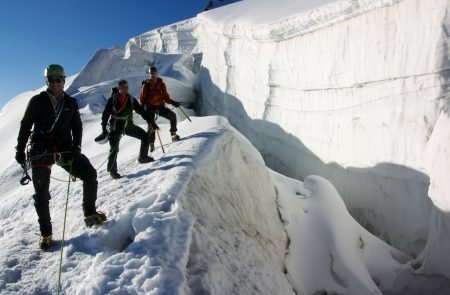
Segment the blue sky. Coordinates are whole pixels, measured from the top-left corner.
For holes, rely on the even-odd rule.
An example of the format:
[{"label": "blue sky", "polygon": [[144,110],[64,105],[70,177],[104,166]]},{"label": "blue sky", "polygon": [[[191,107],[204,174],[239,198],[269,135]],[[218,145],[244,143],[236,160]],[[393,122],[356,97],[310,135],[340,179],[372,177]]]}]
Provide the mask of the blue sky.
[{"label": "blue sky", "polygon": [[208,3],[208,0],[129,0],[125,1],[109,0],[64,0],[56,1],[42,0],[38,1],[30,0],[14,0],[2,4],[2,15],[0,19],[0,37],[2,45],[0,49],[0,107],[16,95],[29,90],[34,90],[44,85],[43,71],[48,64],[55,63],[63,65],[68,76],[78,73],[98,48],[109,48],[115,45],[124,48],[128,39],[155,28],[193,17],[204,10]]}]

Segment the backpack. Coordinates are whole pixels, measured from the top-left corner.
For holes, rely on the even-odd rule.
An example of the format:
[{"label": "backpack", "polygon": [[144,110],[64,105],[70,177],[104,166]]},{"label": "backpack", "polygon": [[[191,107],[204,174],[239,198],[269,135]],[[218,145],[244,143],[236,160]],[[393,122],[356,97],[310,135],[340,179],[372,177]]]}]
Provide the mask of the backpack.
[{"label": "backpack", "polygon": [[115,95],[114,94],[119,92],[118,87],[113,87],[112,89],[111,96]]}]

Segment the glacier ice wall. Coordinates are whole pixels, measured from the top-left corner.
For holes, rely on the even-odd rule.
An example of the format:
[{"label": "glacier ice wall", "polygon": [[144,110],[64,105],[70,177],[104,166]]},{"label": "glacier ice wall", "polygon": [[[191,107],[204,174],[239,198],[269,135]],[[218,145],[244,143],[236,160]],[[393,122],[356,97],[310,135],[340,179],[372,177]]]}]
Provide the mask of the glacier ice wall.
[{"label": "glacier ice wall", "polygon": [[215,21],[211,14],[203,13],[182,25],[170,26],[160,29],[164,34],[157,37],[153,31],[129,41],[147,50],[159,52],[186,52],[191,50],[202,55],[202,67],[199,73],[200,97],[198,107],[202,114],[219,114],[228,118],[229,122],[250,139],[263,155],[268,166],[288,176],[303,179],[312,174],[320,175],[330,180],[339,192],[352,215],[368,229],[399,249],[414,255],[420,254],[416,265],[422,273],[439,273],[450,277],[450,262],[437,257],[450,257],[450,247],[438,246],[450,244],[447,230],[450,226],[449,149],[449,91],[449,4],[447,0],[426,1],[414,0],[392,1],[375,0],[371,1],[338,1],[303,14],[290,16],[270,23],[251,24]]},{"label": "glacier ice wall", "polygon": [[190,19],[188,20],[147,32],[131,39],[128,41],[135,44],[139,47],[147,51],[162,53],[171,53],[175,52],[180,53],[191,53],[197,45],[197,39],[192,36],[193,31],[197,25],[196,19]]}]

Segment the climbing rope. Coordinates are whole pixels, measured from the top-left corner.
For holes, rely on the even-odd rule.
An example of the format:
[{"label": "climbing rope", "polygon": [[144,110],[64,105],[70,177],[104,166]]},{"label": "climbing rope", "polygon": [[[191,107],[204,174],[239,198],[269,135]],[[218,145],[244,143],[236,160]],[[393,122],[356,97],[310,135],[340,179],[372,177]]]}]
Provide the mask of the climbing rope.
[{"label": "climbing rope", "polygon": [[[100,165],[97,169],[98,170],[106,163],[111,153],[113,153],[117,148],[120,142],[121,138],[123,135],[122,133],[117,143],[113,149],[111,150],[106,158]],[[115,158],[114,162],[116,160]]]},{"label": "climbing rope", "polygon": [[68,183],[67,190],[66,199],[64,217],[62,234],[61,243],[60,256],[60,260],[58,272],[57,293],[59,295],[61,290],[61,279],[62,267],[63,251],[65,236],[65,230],[67,217],[68,201],[70,189],[71,177],[70,177],[72,170],[72,164],[73,160],[69,160],[67,165],[70,165],[70,170]]}]

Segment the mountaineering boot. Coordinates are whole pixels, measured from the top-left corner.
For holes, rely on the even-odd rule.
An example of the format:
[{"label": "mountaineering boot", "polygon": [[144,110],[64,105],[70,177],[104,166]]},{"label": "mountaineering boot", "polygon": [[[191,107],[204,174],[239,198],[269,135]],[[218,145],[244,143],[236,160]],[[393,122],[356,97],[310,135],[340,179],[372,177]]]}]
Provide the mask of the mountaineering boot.
[{"label": "mountaineering boot", "polygon": [[138,161],[138,162],[142,164],[144,163],[148,163],[153,161],[155,160],[151,157],[150,157],[147,155],[149,150],[149,143],[147,142],[142,142],[140,148],[139,156]]},{"label": "mountaineering boot", "polygon": [[155,146],[154,143],[150,143],[150,152],[153,152],[155,150]]},{"label": "mountaineering boot", "polygon": [[49,249],[52,245],[52,236],[50,235],[48,236],[40,236],[40,238],[39,245],[40,249],[44,250],[44,251]]},{"label": "mountaineering boot", "polygon": [[94,139],[95,141],[96,142],[100,144],[104,144],[109,141],[109,136],[108,132],[103,131],[101,134]]},{"label": "mountaineering boot", "polygon": [[116,171],[112,171],[111,170],[110,175],[113,179],[119,179],[123,177]]},{"label": "mountaineering boot", "polygon": [[142,156],[144,157],[140,157],[138,158],[138,162],[142,164],[152,162],[154,161],[154,158],[147,156]]},{"label": "mountaineering boot", "polygon": [[95,213],[84,217],[84,220],[87,227],[91,227],[94,225],[102,224],[106,222],[107,221],[107,217],[106,216],[103,212],[99,211],[95,212]]},{"label": "mountaineering boot", "polygon": [[180,139],[179,134],[178,136],[175,132],[171,132],[171,136],[172,142],[176,142],[181,140]]}]

